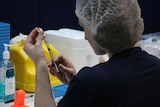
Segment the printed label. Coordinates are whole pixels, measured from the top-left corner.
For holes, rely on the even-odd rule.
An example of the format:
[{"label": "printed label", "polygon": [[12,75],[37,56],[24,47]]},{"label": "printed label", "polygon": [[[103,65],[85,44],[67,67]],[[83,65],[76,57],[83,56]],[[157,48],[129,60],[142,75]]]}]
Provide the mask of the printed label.
[{"label": "printed label", "polygon": [[6,95],[10,95],[15,93],[15,79],[14,72],[14,68],[8,68],[6,71],[6,80],[5,78],[6,86]]}]

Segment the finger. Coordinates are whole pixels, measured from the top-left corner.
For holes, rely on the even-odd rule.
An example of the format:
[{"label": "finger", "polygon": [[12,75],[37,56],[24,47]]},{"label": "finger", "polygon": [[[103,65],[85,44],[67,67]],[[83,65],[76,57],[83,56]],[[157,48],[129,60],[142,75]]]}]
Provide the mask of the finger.
[{"label": "finger", "polygon": [[39,29],[38,34],[38,35],[36,43],[37,45],[41,45],[43,40],[44,40],[45,36],[45,35],[43,31]]},{"label": "finger", "polygon": [[53,66],[52,61],[49,61],[48,64],[49,69],[50,67],[50,72],[55,75],[56,73],[56,68]]},{"label": "finger", "polygon": [[38,35],[38,28],[37,27],[33,29],[28,36],[26,40],[26,44],[31,44],[35,43],[35,41]]},{"label": "finger", "polygon": [[54,60],[50,60],[48,63],[48,67],[55,67],[53,61]]},{"label": "finger", "polygon": [[57,76],[54,70],[50,69],[50,73],[54,76]]},{"label": "finger", "polygon": [[48,63],[48,67],[51,67],[52,65],[52,61],[48,61],[47,65]]},{"label": "finger", "polygon": [[55,61],[57,64],[64,63],[62,64],[67,65],[69,63],[67,59],[62,55],[58,55],[55,59]]},{"label": "finger", "polygon": [[65,72],[72,73],[70,72],[71,70],[72,69],[65,66],[62,64],[60,64],[59,67],[60,71]]}]

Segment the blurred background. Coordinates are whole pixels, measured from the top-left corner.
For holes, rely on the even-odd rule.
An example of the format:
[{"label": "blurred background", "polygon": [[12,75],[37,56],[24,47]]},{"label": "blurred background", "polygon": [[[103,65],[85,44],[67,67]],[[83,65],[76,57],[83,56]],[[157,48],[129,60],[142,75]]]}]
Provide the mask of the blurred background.
[{"label": "blurred background", "polygon": [[[1,3],[0,10],[0,22],[4,22],[12,24],[11,25],[11,38],[18,35],[20,33],[27,34],[35,27],[41,27],[45,30],[55,29],[64,28],[81,29],[78,24],[77,19],[75,15],[75,1],[77,0],[0,0],[0,5]],[[159,12],[160,8],[160,1],[158,0],[139,0],[139,3],[141,7],[142,12],[142,16],[144,20],[145,25],[145,29],[144,34],[156,32],[160,32],[160,16]]]}]

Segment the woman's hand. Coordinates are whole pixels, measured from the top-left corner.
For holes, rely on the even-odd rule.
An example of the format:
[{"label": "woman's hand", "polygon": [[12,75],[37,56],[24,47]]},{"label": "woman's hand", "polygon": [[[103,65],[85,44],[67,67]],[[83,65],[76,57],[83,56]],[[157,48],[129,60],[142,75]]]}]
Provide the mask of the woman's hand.
[{"label": "woman's hand", "polygon": [[44,60],[46,60],[44,52],[42,45],[42,40],[44,40],[45,36],[44,37],[44,32],[39,29],[41,28],[36,28],[34,29],[33,29],[27,38],[25,42],[24,49],[25,53],[32,59],[35,64],[36,64],[41,61]]},{"label": "woman's hand", "polygon": [[35,64],[36,68],[36,78],[35,95],[35,107],[56,107],[55,100],[52,94],[51,85],[50,86],[50,81],[48,73],[48,68],[47,61],[45,56],[43,47],[42,46],[42,42],[44,39],[45,38],[44,33],[40,28],[36,28],[34,29],[33,29],[27,38],[24,46],[24,50],[28,56],[32,59]]},{"label": "woman's hand", "polygon": [[57,72],[53,64],[52,65],[52,61],[49,62],[48,65],[50,67],[50,71],[52,75],[57,76],[58,79],[63,82],[63,83],[68,85],[71,80],[77,73],[72,63],[67,60],[64,56],[60,55],[56,57],[55,60],[56,63],[58,67],[59,71],[60,72]]}]

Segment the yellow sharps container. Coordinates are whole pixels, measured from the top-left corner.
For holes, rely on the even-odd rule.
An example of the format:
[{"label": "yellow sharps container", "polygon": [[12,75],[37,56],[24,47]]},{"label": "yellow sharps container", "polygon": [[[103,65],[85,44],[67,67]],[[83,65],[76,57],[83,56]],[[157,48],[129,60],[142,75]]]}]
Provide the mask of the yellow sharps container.
[{"label": "yellow sharps container", "polygon": [[[10,48],[10,53],[11,59],[14,63],[15,69],[16,85],[16,89],[22,89],[26,91],[27,92],[34,92],[35,90],[35,66],[33,62],[29,57],[24,51],[23,49],[25,40],[21,40],[21,43],[17,43],[13,44],[12,45]],[[61,84],[61,82],[55,77],[50,74],[49,74],[51,85],[54,86]],[[44,42],[42,42],[42,45],[44,49],[45,54],[47,59],[49,60],[51,59],[47,48]],[[56,50],[52,44],[49,44],[50,47],[54,56],[58,55],[58,51]]]}]

